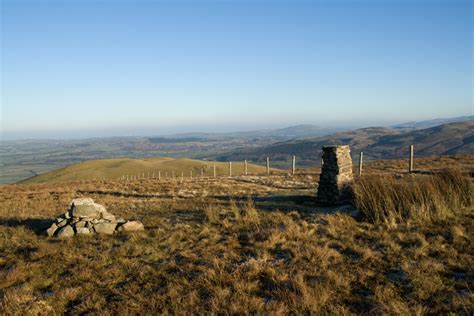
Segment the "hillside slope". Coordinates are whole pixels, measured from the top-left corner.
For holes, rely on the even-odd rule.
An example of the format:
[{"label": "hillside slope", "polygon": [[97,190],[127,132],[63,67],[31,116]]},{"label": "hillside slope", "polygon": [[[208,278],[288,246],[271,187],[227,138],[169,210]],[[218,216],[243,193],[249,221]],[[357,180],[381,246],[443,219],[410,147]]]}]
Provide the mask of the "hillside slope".
[{"label": "hillside slope", "polygon": [[388,128],[378,127],[358,129],[353,131],[343,132],[323,137],[307,139],[300,139],[277,143],[266,147],[240,149],[218,156],[216,160],[241,160],[246,159],[254,161],[263,161],[267,155],[274,161],[285,161],[292,155],[297,155],[301,164],[319,162],[322,146],[332,144],[350,144],[353,155],[363,150],[367,156],[374,158],[400,158],[407,155],[410,144],[414,144],[416,149],[416,155],[421,156],[457,154],[474,152],[474,121],[466,121],[466,122],[446,124],[421,130],[410,130],[395,128]]},{"label": "hillside slope", "polygon": [[[192,171],[194,177],[201,175],[201,169],[204,169],[204,176],[213,176],[213,165],[216,164],[216,171],[218,175],[227,175],[229,171],[228,163],[224,162],[217,162],[186,159],[160,158],[138,159],[121,158],[115,159],[91,160],[69,166],[49,172],[22,181],[19,183],[41,183],[64,182],[86,180],[115,179],[125,175],[144,177],[153,176],[158,177],[158,172],[161,172],[161,178],[171,177],[174,172],[175,177],[181,177],[182,172],[185,177],[190,177]],[[261,173],[265,171],[265,167],[252,164],[248,164],[248,173]],[[232,166],[232,174],[243,174],[244,168],[242,163],[234,163]]]}]

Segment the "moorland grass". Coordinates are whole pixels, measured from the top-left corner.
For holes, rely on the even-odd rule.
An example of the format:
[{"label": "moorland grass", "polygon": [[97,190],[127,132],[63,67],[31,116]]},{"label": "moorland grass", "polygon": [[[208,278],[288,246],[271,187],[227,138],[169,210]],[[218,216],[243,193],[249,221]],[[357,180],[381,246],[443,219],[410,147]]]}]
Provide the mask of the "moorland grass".
[{"label": "moorland grass", "polygon": [[[272,208],[258,199],[266,197],[292,195],[314,196],[317,179],[306,175],[295,176],[247,177],[176,181],[97,181],[51,184],[0,186],[0,311],[5,315],[72,314],[328,314],[471,314],[474,306],[473,284],[474,272],[473,246],[474,218],[472,206],[462,212],[454,212],[441,221],[400,221],[396,226],[356,219],[345,213],[328,214],[316,205],[303,203],[306,211],[283,211],[284,197],[276,201]],[[45,221],[64,211],[71,198],[88,195],[119,217],[144,221],[146,228],[144,232],[103,236],[79,236],[69,239],[49,238],[41,234]]]},{"label": "moorland grass", "polygon": [[395,224],[409,220],[426,221],[440,221],[464,211],[472,205],[472,189],[470,180],[463,176],[459,170],[452,169],[438,172],[432,175],[411,175],[401,176],[392,174],[363,176],[356,179],[353,186],[355,204],[366,220],[375,223]]}]

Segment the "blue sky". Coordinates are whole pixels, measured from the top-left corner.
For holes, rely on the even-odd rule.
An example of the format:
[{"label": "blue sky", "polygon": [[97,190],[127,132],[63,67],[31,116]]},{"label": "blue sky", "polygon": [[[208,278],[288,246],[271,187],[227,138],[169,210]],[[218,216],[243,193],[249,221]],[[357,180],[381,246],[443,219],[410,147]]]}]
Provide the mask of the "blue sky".
[{"label": "blue sky", "polygon": [[307,123],[326,125],[381,125],[405,121],[473,114],[473,1],[213,1],[15,1],[1,0],[1,89],[2,130],[4,134],[30,136],[80,133],[117,135],[185,131],[219,131],[282,126]]}]

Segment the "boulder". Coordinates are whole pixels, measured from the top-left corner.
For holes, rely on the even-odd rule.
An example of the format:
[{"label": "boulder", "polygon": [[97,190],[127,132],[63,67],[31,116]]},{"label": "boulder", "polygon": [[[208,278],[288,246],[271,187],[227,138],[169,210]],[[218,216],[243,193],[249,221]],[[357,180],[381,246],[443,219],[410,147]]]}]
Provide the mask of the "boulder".
[{"label": "boulder", "polygon": [[80,222],[76,222],[75,225],[76,229],[79,228],[85,227],[87,223],[86,221],[78,221]]},{"label": "boulder", "polygon": [[54,234],[58,228],[58,227],[54,222],[47,230],[46,232],[49,237],[54,236]]},{"label": "boulder", "polygon": [[57,221],[57,225],[58,227],[62,227],[66,225],[68,222],[69,221],[65,219],[61,219]]},{"label": "boulder", "polygon": [[80,227],[76,228],[76,233],[79,234],[91,234],[91,232],[89,228],[85,227]]},{"label": "boulder", "polygon": [[58,237],[69,237],[74,236],[75,233],[73,228],[70,226],[65,226],[59,230],[57,234]]},{"label": "boulder", "polygon": [[102,213],[101,212],[102,219],[104,219],[108,221],[112,221],[110,222],[116,221],[116,217],[112,214],[111,214],[106,211]]},{"label": "boulder", "polygon": [[97,207],[93,204],[84,204],[82,205],[73,205],[72,207],[71,214],[72,212],[72,217],[77,218],[89,218],[91,219],[96,218],[100,218],[101,214],[101,213]]},{"label": "boulder", "polygon": [[90,198],[76,198],[71,201],[69,205],[69,209],[70,209],[75,205],[91,205],[96,203]]},{"label": "boulder", "polygon": [[117,225],[117,223],[110,223],[104,222],[102,223],[98,223],[94,225],[94,229],[96,233],[108,234],[110,235],[114,233]]},{"label": "boulder", "polygon": [[125,223],[117,228],[118,231],[143,231],[144,229],[144,224],[138,221],[129,221]]}]

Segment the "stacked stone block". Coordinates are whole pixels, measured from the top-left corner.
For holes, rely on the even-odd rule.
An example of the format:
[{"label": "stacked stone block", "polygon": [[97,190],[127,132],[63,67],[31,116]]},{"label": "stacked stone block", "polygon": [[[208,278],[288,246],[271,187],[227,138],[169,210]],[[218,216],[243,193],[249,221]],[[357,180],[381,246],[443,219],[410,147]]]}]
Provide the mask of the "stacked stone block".
[{"label": "stacked stone block", "polygon": [[353,180],[352,165],[352,160],[350,154],[350,149],[348,145],[332,145],[330,146],[323,146],[323,156],[322,154],[323,164],[317,194],[317,199],[320,203],[329,204],[335,204],[347,202],[350,198],[351,190],[350,185]]},{"label": "stacked stone block", "polygon": [[144,230],[144,225],[138,221],[127,221],[121,218],[117,218],[112,214],[108,212],[104,206],[96,203],[91,198],[79,198],[73,200],[70,204],[68,209],[64,214],[60,215],[46,232],[49,236],[68,237],[80,234],[91,234],[95,233],[102,234],[113,234],[122,231],[135,231]]}]

